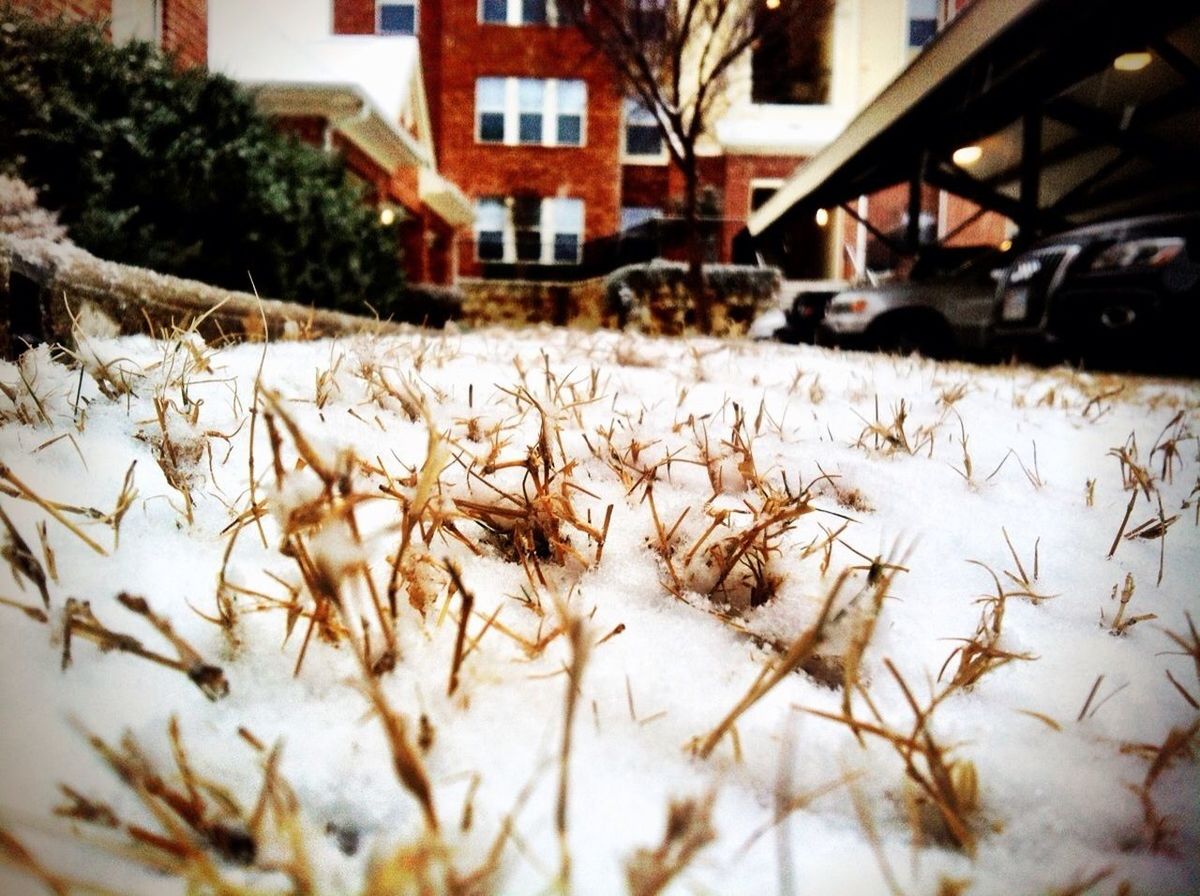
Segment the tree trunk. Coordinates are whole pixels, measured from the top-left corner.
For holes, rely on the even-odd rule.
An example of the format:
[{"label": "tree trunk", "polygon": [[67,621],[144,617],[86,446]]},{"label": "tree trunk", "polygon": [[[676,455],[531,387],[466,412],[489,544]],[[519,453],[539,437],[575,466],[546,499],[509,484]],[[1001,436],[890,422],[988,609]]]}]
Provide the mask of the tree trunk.
[{"label": "tree trunk", "polygon": [[698,203],[699,181],[696,156],[689,152],[684,160],[685,195],[684,200],[685,232],[687,259],[687,269],[684,282],[694,304],[696,326],[702,334],[712,333],[712,302],[706,286],[703,271],[704,249],[700,227]]}]

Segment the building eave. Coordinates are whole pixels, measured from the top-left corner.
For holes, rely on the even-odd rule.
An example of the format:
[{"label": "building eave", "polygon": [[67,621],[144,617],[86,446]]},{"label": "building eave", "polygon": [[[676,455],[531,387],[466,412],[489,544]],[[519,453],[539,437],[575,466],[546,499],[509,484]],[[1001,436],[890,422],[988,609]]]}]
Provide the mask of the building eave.
[{"label": "building eave", "polygon": [[260,82],[245,85],[253,92],[259,112],[271,117],[289,117],[312,116],[324,118],[334,131],[342,134],[354,145],[388,172],[407,167],[431,169],[432,159],[416,138],[388,119],[362,89],[353,84],[311,84],[292,82]]}]

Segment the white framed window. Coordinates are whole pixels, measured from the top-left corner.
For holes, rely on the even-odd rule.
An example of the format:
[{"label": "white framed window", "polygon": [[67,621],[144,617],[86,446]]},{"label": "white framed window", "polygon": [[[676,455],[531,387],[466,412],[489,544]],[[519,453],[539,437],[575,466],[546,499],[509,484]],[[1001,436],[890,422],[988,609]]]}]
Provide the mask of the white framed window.
[{"label": "white framed window", "polygon": [[578,264],[581,258],[584,230],[584,201],[569,197],[539,197],[530,195],[511,197],[482,197],[476,201],[475,240],[477,260],[482,262],[550,264]]},{"label": "white framed window", "polygon": [[783,184],[783,180],[778,178],[756,178],[750,180],[749,209],[752,214],[768,202]]},{"label": "white framed window", "polygon": [[646,206],[623,206],[620,211],[620,229],[622,233],[629,231],[655,220],[660,220],[665,216],[663,211],[660,207]]},{"label": "white framed window", "polygon": [[623,153],[625,157],[661,160],[665,158],[665,149],[661,132],[655,114],[637,99],[627,98],[624,103],[624,124]]},{"label": "white framed window", "polygon": [[385,2],[377,0],[376,7],[376,33],[382,34],[415,35],[417,31],[417,0],[401,0],[401,2]]},{"label": "white framed window", "polygon": [[554,26],[558,24],[558,17],[555,0],[478,0],[478,22],[485,24],[496,24],[513,26],[528,25],[549,25]]},{"label": "white framed window", "polygon": [[584,146],[587,99],[587,84],[579,79],[479,78],[476,83],[476,140],[481,143],[499,143],[509,145]]},{"label": "white framed window", "polygon": [[506,242],[508,211],[504,199],[495,197],[484,197],[476,201],[475,219],[476,255],[478,261],[503,261],[510,252]]},{"label": "white framed window", "polygon": [[578,264],[581,259],[584,225],[584,201],[576,198],[556,197],[543,201],[543,258],[557,264]]},{"label": "white framed window", "polygon": [[938,0],[907,0],[907,46],[911,49],[920,49],[935,36],[938,30]]}]

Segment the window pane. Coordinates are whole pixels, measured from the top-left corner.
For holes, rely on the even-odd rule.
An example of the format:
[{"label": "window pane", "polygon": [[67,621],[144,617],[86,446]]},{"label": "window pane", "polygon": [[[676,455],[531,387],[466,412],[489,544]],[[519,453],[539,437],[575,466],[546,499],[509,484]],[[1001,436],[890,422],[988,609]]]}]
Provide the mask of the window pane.
[{"label": "window pane", "polygon": [[507,19],[507,0],[482,0],[482,21],[489,23],[506,23]]},{"label": "window pane", "polygon": [[[765,30],[751,51],[751,98],[754,103],[777,104],[825,104],[828,100],[832,65],[832,4],[815,10],[812,14],[788,19],[782,27]],[[755,0],[762,3],[754,15],[771,15],[766,0]]]},{"label": "window pane", "polygon": [[621,230],[624,231],[632,229],[648,222],[663,218],[663,213],[661,209],[654,207],[622,207],[621,212]]},{"label": "window pane", "polygon": [[479,139],[485,142],[504,142],[504,113],[482,113],[480,116]]},{"label": "window pane", "polygon": [[556,234],[554,241],[554,262],[577,263],[579,259],[579,237],[574,234]]},{"label": "window pane", "polygon": [[519,108],[521,112],[536,112],[540,113],[543,111],[545,91],[545,82],[539,79],[521,78],[518,82]]},{"label": "window pane", "polygon": [[541,260],[541,239],[539,230],[529,229],[531,230],[518,230],[516,234],[516,240],[517,260],[522,261],[528,261],[537,262]]},{"label": "window pane", "polygon": [[381,4],[380,9],[380,32],[390,34],[404,34],[411,35],[415,33],[415,6],[410,4]]},{"label": "window pane", "polygon": [[751,211],[756,211],[764,205],[777,191],[778,187],[754,187],[751,192],[750,205]]},{"label": "window pane", "polygon": [[568,116],[560,115],[557,125],[556,142],[560,145],[582,145],[582,119],[578,116]]},{"label": "window pane", "polygon": [[477,256],[480,261],[502,261],[504,257],[503,232],[499,231],[480,231],[477,237]]},{"label": "window pane", "polygon": [[482,198],[476,201],[476,230],[481,231],[503,231],[506,212],[504,201],[496,198]]},{"label": "window pane", "polygon": [[921,47],[934,37],[937,31],[937,19],[914,18],[909,20],[909,47]]},{"label": "window pane", "polygon": [[524,195],[513,198],[513,220],[515,228],[519,230],[526,229],[536,230],[540,227],[541,217],[541,198],[531,195]]},{"label": "window pane", "polygon": [[631,155],[660,155],[663,149],[662,136],[657,126],[633,125],[626,125],[626,154]]},{"label": "window pane", "polygon": [[522,22],[528,24],[543,24],[547,21],[546,10],[546,0],[522,0]]},{"label": "window pane", "polygon": [[552,209],[554,229],[557,234],[582,234],[584,223],[584,202],[580,199],[559,197],[552,200]]},{"label": "window pane", "polygon": [[537,144],[543,142],[543,118],[542,114],[522,113],[519,117],[519,142],[525,144]]},{"label": "window pane", "polygon": [[477,82],[477,107],[482,111],[488,111],[503,112],[505,107],[505,78],[479,78]]},{"label": "window pane", "polygon": [[559,80],[556,84],[558,113],[562,114],[582,116],[586,109],[586,83],[580,80]]},{"label": "window pane", "polygon": [[657,125],[657,120],[652,111],[645,106],[640,101],[633,99],[626,99],[624,105],[624,110],[626,122],[630,124],[643,125]]}]

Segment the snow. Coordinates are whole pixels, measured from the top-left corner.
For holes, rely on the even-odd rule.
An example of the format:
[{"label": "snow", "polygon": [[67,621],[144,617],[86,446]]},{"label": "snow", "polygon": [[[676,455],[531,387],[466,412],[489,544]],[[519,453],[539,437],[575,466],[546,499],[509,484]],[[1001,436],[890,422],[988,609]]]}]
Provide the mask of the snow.
[{"label": "snow", "polygon": [[[38,525],[55,560],[47,625],[0,604],[0,825],[51,872],[130,894],[184,893],[184,882],[138,863],[162,852],[125,849],[129,832],[53,817],[61,782],[139,826],[206,850],[220,879],[288,893],[289,835],[268,823],[256,829],[256,860],[242,868],[178,821],[172,835],[87,745],[84,730],[115,746],[126,730],[169,786],[180,787],[167,726],[174,716],[195,775],[220,785],[237,807],[201,788],[206,811],[236,827],[253,814],[271,745],[282,743],[277,771],[296,796],[301,837],[318,893],[381,893],[386,860],[424,848],[463,876],[483,866],[499,836],[500,865],[478,892],[531,893],[552,889],[562,861],[555,821],[570,669],[577,673],[565,813],[572,892],[626,893],[626,866],[637,850],[660,848],[671,801],[712,799],[713,840],[690,854],[669,893],[835,893],[933,893],[948,879],[969,880],[968,894],[1051,892],[1104,876],[1099,892],[1180,893],[1200,889],[1200,792],[1192,738],[1151,781],[1149,806],[1167,822],[1156,841],[1136,792],[1169,732],[1196,724],[1198,714],[1165,675],[1196,697],[1197,667],[1166,632],[1186,636],[1197,607],[1200,389],[1192,382],[948,364],[770,344],[539,329],[353,338],[304,344],[206,346],[196,338],[81,337],[84,368],[43,346],[0,368],[1,505],[30,552],[46,568]],[[861,667],[854,717],[909,737],[914,716],[890,663],[922,707],[948,686],[960,657],[999,587],[1009,592],[995,649],[1021,655],[943,697],[927,725],[954,778],[975,850],[956,848],[929,805],[915,830],[904,807],[917,793],[891,743],[810,711],[841,715],[842,692],[803,670],[784,673],[702,757],[699,744],[820,617],[825,597],[849,567],[816,653],[837,667],[866,620],[877,573],[887,588]],[[72,635],[70,667],[59,670],[67,599],[88,600],[99,623],[172,660],[179,654],[150,619],[116,600],[135,594],[229,684],[229,695],[212,701],[179,670]],[[766,569],[778,585],[763,605],[753,607],[736,566],[726,595],[709,596],[724,546],[808,487],[807,511],[772,529]],[[429,835],[418,800],[402,781],[355,649],[380,662],[380,697],[404,726],[429,783],[441,834]],[[1130,499],[1118,451],[1153,475],[1124,528],[1178,515],[1163,538],[1122,538],[1108,555]],[[385,599],[409,506],[413,517],[394,617],[372,601]],[[449,562],[474,600],[453,695],[448,692],[464,598],[450,582]],[[0,598],[40,608],[38,588],[16,579],[0,567]],[[327,586],[338,642],[304,634]],[[1111,633],[1127,573],[1136,586],[1124,616],[1157,616]],[[0,867],[0,892],[45,892],[31,876]],[[135,495],[116,530],[107,522],[132,463]],[[394,669],[383,663],[387,624],[394,628]],[[554,519],[559,534],[520,557]],[[664,560],[654,512],[676,549]],[[595,537],[613,507],[599,562]],[[220,627],[221,594],[236,623]]]}]

